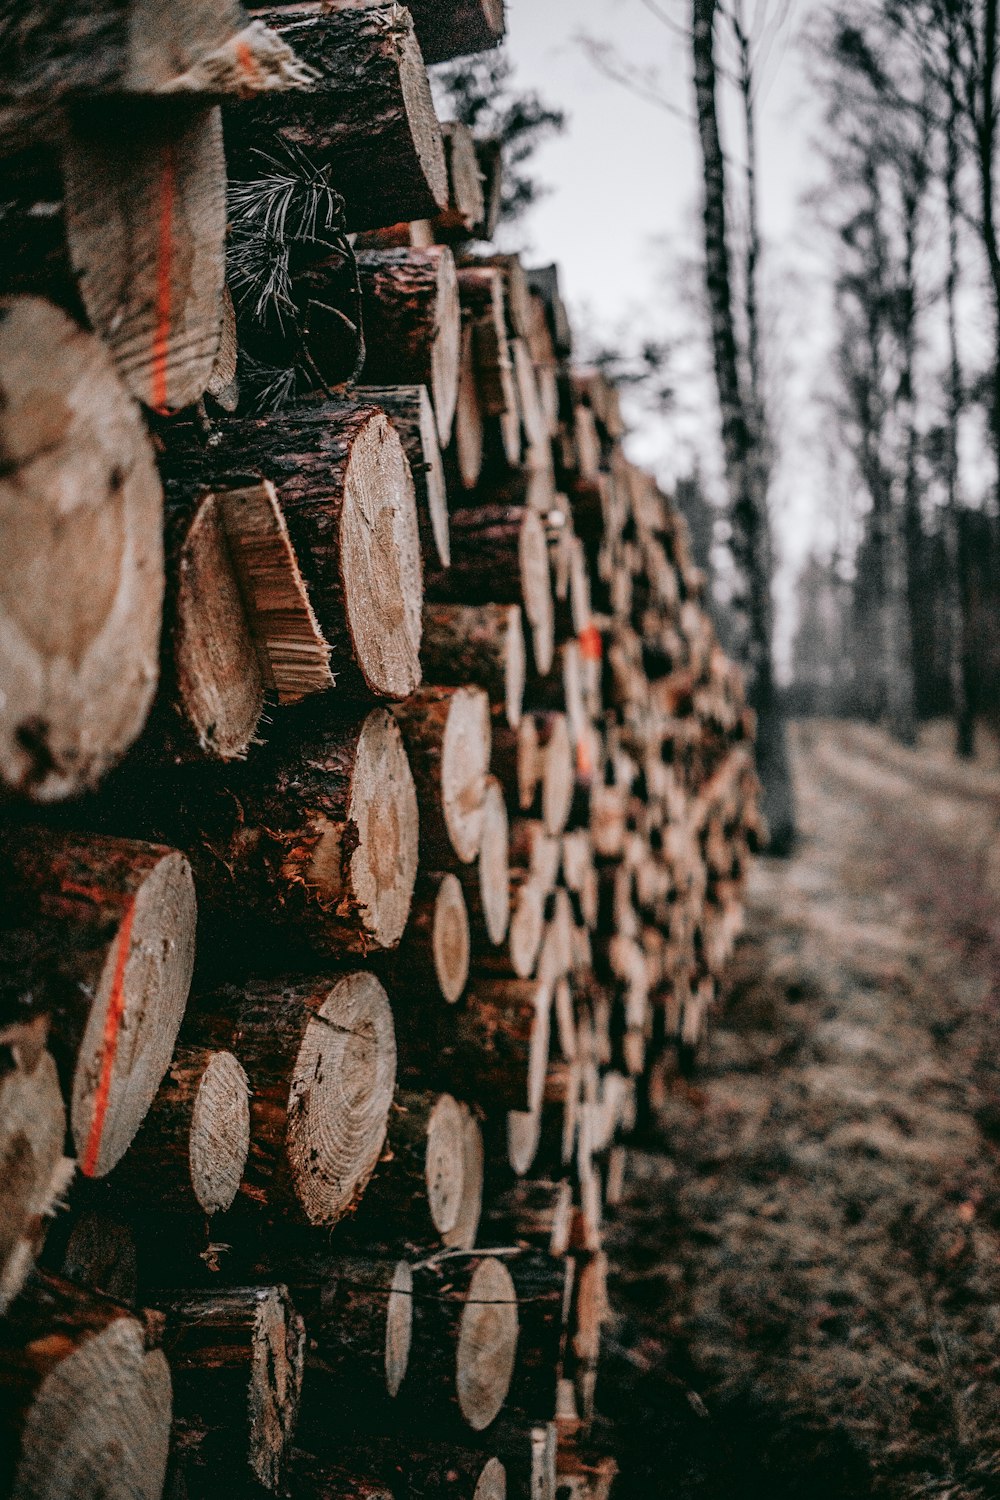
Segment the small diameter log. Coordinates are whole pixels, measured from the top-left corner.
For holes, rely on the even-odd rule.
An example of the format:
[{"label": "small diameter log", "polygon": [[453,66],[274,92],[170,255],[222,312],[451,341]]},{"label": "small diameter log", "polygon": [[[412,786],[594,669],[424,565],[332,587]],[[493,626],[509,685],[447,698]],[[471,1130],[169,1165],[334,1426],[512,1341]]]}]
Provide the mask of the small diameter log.
[{"label": "small diameter log", "polygon": [[404,383],[427,386],[432,401],[441,445],[446,446],[450,438],[457,399],[461,345],[461,317],[457,277],[452,252],[444,245],[424,250],[407,249],[361,252],[357,257],[363,304],[366,356],[362,374],[365,384],[384,385]]},{"label": "small diameter log", "polygon": [[163,1490],[171,1425],[171,1384],[168,1364],[160,1350],[148,1350],[145,1327],[121,1307],[57,1277],[37,1272],[0,1326],[0,1489],[20,1500],[100,1500],[159,1500]]},{"label": "small diameter log", "polygon": [[544,1088],[549,1045],[551,990],[533,981],[485,976],[474,981],[461,1007],[433,1029],[408,1017],[399,1017],[400,1066],[405,1076],[446,1080],[487,1108],[533,1110],[540,1102]]},{"label": "small diameter log", "polygon": [[459,381],[451,445],[445,459],[454,492],[474,490],[482,473],[484,453],[484,420],[479,398],[473,351],[473,330],[470,324],[464,324],[462,332]]},{"label": "small diameter log", "polygon": [[554,1180],[521,1178],[513,1182],[500,1193],[492,1195],[483,1223],[483,1232],[487,1238],[500,1244],[521,1244],[543,1251],[552,1256],[561,1257],[569,1248],[573,1214],[573,1186],[568,1178]]},{"label": "small diameter log", "polygon": [[385,709],[379,709],[291,745],[274,743],[249,766],[227,772],[226,785],[180,809],[180,823],[193,860],[206,907],[245,929],[248,920],[276,927],[328,954],[340,955],[396,946],[406,926],[417,866],[418,822],[416,793],[399,729]]},{"label": "small diameter log", "polygon": [[486,691],[492,705],[503,707],[508,725],[515,729],[520,721],[526,671],[525,646],[521,611],[518,606],[501,604],[463,605],[426,603],[424,610],[421,656],[425,678],[429,682],[446,684],[475,683]]},{"label": "small diameter log", "polygon": [[185,1045],[182,1038],[144,1123],[113,1177],[113,1185],[125,1190],[131,1202],[143,1202],[161,1209],[212,1216],[233,1206],[245,1170],[250,1144],[250,1088],[246,1072],[231,1052]]},{"label": "small diameter log", "polygon": [[420,847],[425,866],[455,858],[470,864],[478,855],[483,829],[483,807],[490,756],[491,724],[487,693],[476,687],[423,687],[392,709],[402,733],[419,796],[421,812]]},{"label": "small diameter log", "polygon": [[149,1296],[158,1322],[162,1320],[162,1345],[170,1365],[174,1396],[174,1452],[179,1466],[199,1489],[252,1478],[267,1490],[278,1491],[283,1480],[298,1409],[304,1363],[305,1327],[284,1286],[254,1286],[205,1291],[154,1291]]},{"label": "small diameter log", "polygon": [[448,571],[436,571],[427,576],[427,596],[433,600],[475,604],[487,599],[495,603],[522,604],[530,628],[535,665],[540,672],[551,667],[554,644],[553,606],[546,535],[543,520],[534,510],[518,505],[489,505],[456,511],[451,518],[452,565]]},{"label": "small diameter log", "polygon": [[525,871],[511,870],[508,877],[510,918],[506,943],[495,951],[480,951],[475,955],[474,970],[477,976],[496,975],[502,978],[528,979],[535,973],[545,928],[545,896],[539,884]]},{"label": "small diameter log", "polygon": [[317,6],[292,14],[264,10],[258,14],[317,76],[308,91],[234,106],[227,110],[226,137],[231,176],[240,177],[253,160],[253,150],[290,149],[305,154],[317,168],[326,168],[332,185],[345,197],[347,229],[361,230],[434,216],[448,203],[448,178],[441,136],[421,53],[408,16],[384,3],[359,3],[330,14]]},{"label": "small diameter log", "polygon": [[484,1431],[495,1420],[507,1396],[515,1363],[519,1328],[516,1292],[510,1273],[500,1257],[482,1256],[428,1263],[414,1270],[414,1321],[411,1360],[411,1398],[417,1398],[420,1418],[431,1428],[447,1425],[452,1413],[475,1431]]},{"label": "small diameter log", "polygon": [[435,229],[440,238],[466,239],[472,236],[482,221],[485,213],[482,182],[476,152],[476,142],[469,127],[457,121],[448,121],[441,124],[449,182],[449,204],[436,220]]},{"label": "small diameter log", "polygon": [[[136,841],[33,829],[8,830],[0,857],[0,886],[7,911],[41,935],[53,968],[51,1045],[68,1095],[71,1133],[81,1171],[88,1176],[103,1176],[118,1162],[138,1130],[168,1066],[187,999],[193,966],[196,913],[194,886],[188,860],[176,850]],[[38,994],[24,999],[28,1010],[38,1003]]]},{"label": "small diameter log", "polygon": [[48,1222],[71,1178],[72,1164],[62,1155],[66,1129],[66,1113],[55,1064],[47,1050],[33,1057],[22,1056],[23,1049],[4,1047],[0,1049],[0,1315],[4,1314],[25,1283],[44,1240]]},{"label": "small diameter log", "polygon": [[414,26],[424,59],[429,64],[443,62],[496,47],[502,40],[505,30],[503,0],[449,0],[445,5],[438,0],[416,0],[411,8]]},{"label": "small diameter log", "polygon": [[444,1092],[399,1090],[389,1113],[385,1148],[355,1216],[341,1231],[343,1238],[358,1246],[407,1243],[418,1248],[441,1242],[449,1248],[468,1249],[474,1241],[481,1208],[483,1155],[478,1125],[467,1106]]},{"label": "small diameter log", "polygon": [[535,880],[546,898],[555,887],[564,853],[559,838],[548,833],[541,819],[518,817],[512,820],[510,834],[510,862],[513,869],[524,871]]},{"label": "small diameter log", "polygon": [[138,400],[160,413],[177,411],[197,401],[207,388],[220,347],[222,302],[225,283],[226,173],[220,110],[179,110],[173,102],[131,101],[77,113],[62,145],[67,245],[89,322],[106,343],[125,385]]},{"label": "small diameter log", "polygon": [[356,1206],[382,1151],[395,1084],[396,1054],[393,1018],[385,992],[373,975],[359,971],[336,980],[258,981],[223,988],[202,998],[188,1021],[191,1044],[223,1048],[237,1056],[250,1082],[250,1152],[239,1194],[274,1219],[292,1217],[316,1225],[333,1225]]},{"label": "small diameter log", "polygon": [[574,793],[574,755],[566,716],[560,711],[534,715],[542,766],[539,802],[542,820],[548,832],[554,836],[562,833],[568,821]]},{"label": "small diameter log", "polygon": [[533,1420],[549,1420],[556,1415],[557,1382],[561,1374],[565,1341],[574,1277],[574,1262],[566,1257],[555,1257],[543,1250],[527,1250],[506,1261],[517,1292],[520,1329],[517,1356],[510,1395],[513,1407]]},{"label": "small diameter log", "polygon": [[510,916],[508,846],[508,817],[503,790],[496,778],[487,777],[483,806],[483,828],[479,854],[474,865],[459,867],[468,907],[473,949],[502,945],[507,934]]},{"label": "small diameter log", "polygon": [[542,776],[543,760],[538,741],[538,733],[533,715],[523,715],[516,729],[510,727],[503,712],[498,708],[493,711],[492,766],[505,791],[513,823],[520,814],[531,810]]},{"label": "small diameter log", "polygon": [[387,413],[400,436],[414,480],[422,553],[429,565],[450,565],[448,499],[434,410],[426,385],[390,385],[358,388],[358,398],[380,407]]},{"label": "small diameter log", "polygon": [[0,550],[5,560],[0,590],[0,781],[36,801],[52,801],[87,790],[121,757],[142,728],[156,685],[163,588],[162,494],[148,435],[101,342],[84,333],[61,312],[41,300],[27,297],[0,300]]},{"label": "small diameter log", "polygon": [[246,488],[247,475],[272,480],[318,625],[331,649],[330,663],[340,691],[353,696],[404,697],[419,683],[421,588],[420,542],[413,480],[399,436],[386,414],[369,404],[321,402],[286,413],[228,422],[207,447],[189,434],[172,445],[164,466],[170,495],[179,505],[188,504],[202,491]]},{"label": "small diameter log", "polygon": [[433,1004],[439,995],[450,1005],[461,997],[468,978],[471,940],[468,910],[462,884],[456,874],[448,872],[443,874],[425,874],[418,877],[408,923],[399,947],[382,961],[388,988],[394,997],[428,999]]}]

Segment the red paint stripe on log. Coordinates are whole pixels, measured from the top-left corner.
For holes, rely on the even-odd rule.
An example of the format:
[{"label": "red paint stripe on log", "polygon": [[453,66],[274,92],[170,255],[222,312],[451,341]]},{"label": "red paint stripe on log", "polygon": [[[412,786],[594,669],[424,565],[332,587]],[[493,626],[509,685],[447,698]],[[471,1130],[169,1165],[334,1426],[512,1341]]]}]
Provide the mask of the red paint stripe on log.
[{"label": "red paint stripe on log", "polygon": [[581,655],[585,660],[600,661],[602,656],[602,640],[599,630],[591,623],[581,632],[578,638],[578,644]]},{"label": "red paint stripe on log", "polygon": [[151,405],[158,413],[167,414],[167,363],[170,343],[172,308],[173,236],[174,204],[176,188],[176,164],[173,143],[169,142],[164,145],[163,168],[160,189],[160,203],[156,282],[156,317],[152,356],[152,378]]},{"label": "red paint stripe on log", "polygon": [[112,1076],[125,1000],[124,979],[130,948],[130,940],[135,904],[132,900],[125,914],[119,932],[112,987],[105,1019],[101,1059],[101,1072],[95,1097],[93,1117],[81,1166],[84,1175],[93,1176],[97,1163],[110,1094]]}]

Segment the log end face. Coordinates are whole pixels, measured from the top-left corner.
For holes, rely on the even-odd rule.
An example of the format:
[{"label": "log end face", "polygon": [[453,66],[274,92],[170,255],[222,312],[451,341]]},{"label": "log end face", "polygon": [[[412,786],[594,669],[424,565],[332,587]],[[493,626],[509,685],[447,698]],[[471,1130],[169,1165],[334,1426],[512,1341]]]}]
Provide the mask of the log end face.
[{"label": "log end face", "polygon": [[497,778],[487,777],[483,808],[482,834],[479,855],[479,882],[480,898],[488,939],[495,946],[501,945],[507,935],[510,918],[509,826],[503,789]]},{"label": "log end face", "polygon": [[457,274],[453,253],[446,247],[435,247],[437,262],[436,324],[431,360],[431,385],[440,444],[444,448],[450,440],[457,403],[461,363],[462,324]]},{"label": "log end face", "polygon": [[190,1175],[194,1194],[203,1211],[209,1216],[229,1209],[235,1200],[245,1170],[250,1144],[250,1089],[246,1073],[237,1059],[230,1052],[217,1052],[212,1055],[199,1082],[192,1112],[189,1146]]},{"label": "log end face", "polygon": [[441,761],[441,793],[444,819],[453,848],[459,859],[470,864],[478,853],[482,836],[484,803],[491,744],[491,722],[488,695],[479,688],[461,687],[453,693],[444,734]]},{"label": "log end face", "polygon": [[459,1405],[464,1419],[476,1432],[486,1429],[499,1413],[508,1393],[513,1373],[519,1330],[516,1292],[509,1270],[500,1260],[490,1257],[480,1262],[472,1276],[460,1321],[456,1358],[456,1380]]},{"label": "log end face", "polygon": [[507,1479],[506,1468],[498,1458],[492,1456],[484,1466],[479,1476],[473,1496],[473,1500],[507,1500]]},{"label": "log end face", "polygon": [[413,1275],[410,1263],[399,1260],[394,1269],[388,1301],[386,1317],[385,1370],[386,1388],[391,1398],[397,1396],[407,1372],[412,1338]]},{"label": "log end face", "polygon": [[359,740],[348,813],[358,832],[358,846],[351,857],[351,881],[355,897],[364,911],[364,925],[373,945],[383,948],[396,947],[408,920],[417,871],[419,836],[419,818],[415,786],[399,727],[389,713],[379,708],[367,717]]},{"label": "log end face", "polygon": [[454,874],[449,873],[442,878],[435,899],[432,938],[432,945],[435,970],[443,996],[450,1005],[456,1003],[463,993],[468,979],[471,945],[468,912],[460,881]]},{"label": "log end face", "polygon": [[430,1216],[440,1236],[446,1236],[455,1226],[461,1209],[464,1189],[464,1119],[462,1106],[450,1094],[442,1094],[437,1100],[428,1120],[424,1170]]},{"label": "log end face", "polygon": [[504,705],[508,724],[515,729],[520,725],[526,680],[526,654],[522,612],[518,605],[507,606],[504,639]]},{"label": "log end face", "polygon": [[412,29],[401,32],[400,57],[400,80],[410,134],[416,156],[422,170],[428,191],[438,212],[446,209],[449,197],[449,185],[443,138],[435,109],[422,52]]}]

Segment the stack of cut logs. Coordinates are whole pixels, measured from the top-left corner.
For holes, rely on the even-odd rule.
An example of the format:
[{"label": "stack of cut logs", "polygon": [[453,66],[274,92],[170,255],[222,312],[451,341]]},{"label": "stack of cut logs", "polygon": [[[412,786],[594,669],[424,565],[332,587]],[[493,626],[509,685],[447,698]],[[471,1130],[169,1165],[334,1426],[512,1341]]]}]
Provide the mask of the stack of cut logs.
[{"label": "stack of cut logs", "polygon": [[[437,119],[424,65],[495,45],[503,33],[502,0],[325,0],[245,14],[234,0],[42,0],[0,20],[0,779],[6,791],[0,867],[0,1496],[43,1497],[254,1495],[540,1500],[607,1495],[615,1465],[590,1445],[602,1324],[608,1319],[601,1214],[622,1192],[625,1138],[662,1087],[668,1058],[697,1046],[739,924],[747,851],[759,836],[750,715],[703,607],[682,521],[652,480],[625,459],[616,391],[596,372],[575,369],[555,270],[484,252],[498,205],[498,147]],[[253,293],[254,255],[266,264],[267,296]]]}]

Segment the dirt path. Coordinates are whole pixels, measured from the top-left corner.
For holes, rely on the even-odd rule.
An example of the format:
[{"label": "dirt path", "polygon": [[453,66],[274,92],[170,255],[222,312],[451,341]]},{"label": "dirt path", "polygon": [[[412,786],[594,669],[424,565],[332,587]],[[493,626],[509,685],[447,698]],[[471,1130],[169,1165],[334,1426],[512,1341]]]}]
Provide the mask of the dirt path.
[{"label": "dirt path", "polygon": [[628,1196],[611,1235],[618,1323],[612,1330],[598,1404],[620,1430],[621,1497],[731,1497],[1000,1496],[1000,809],[1000,777],[891,748],[875,733],[850,726],[809,726],[797,735],[796,757],[802,841],[793,861],[759,864],[752,883],[749,933],[735,965],[733,995],[693,1081],[677,1080],[648,1149],[631,1152]]}]

